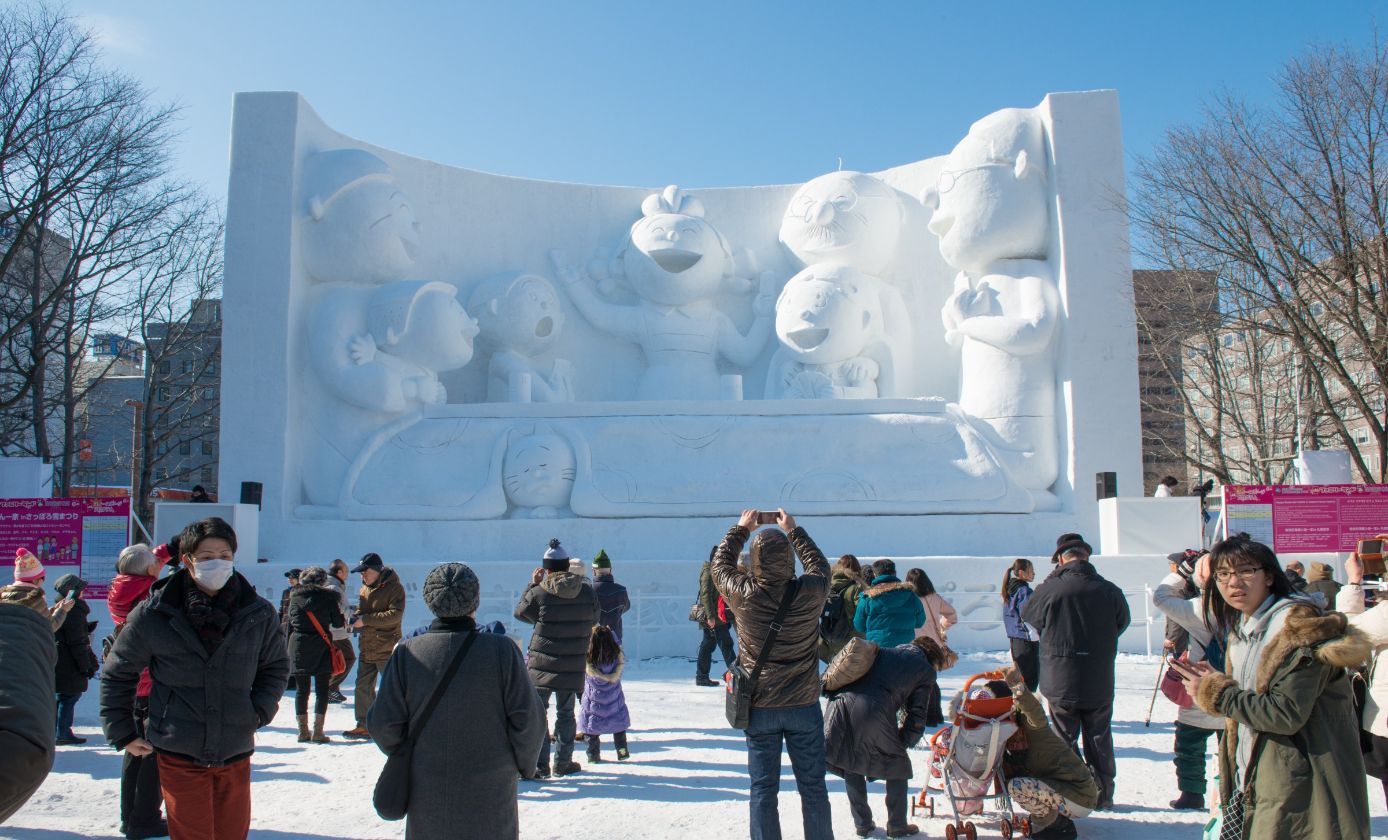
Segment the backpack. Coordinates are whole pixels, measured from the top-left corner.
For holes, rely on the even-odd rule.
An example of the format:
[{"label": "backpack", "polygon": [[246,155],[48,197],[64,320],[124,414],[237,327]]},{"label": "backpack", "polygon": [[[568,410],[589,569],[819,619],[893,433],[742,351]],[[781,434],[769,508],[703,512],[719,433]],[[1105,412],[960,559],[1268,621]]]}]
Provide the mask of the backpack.
[{"label": "backpack", "polygon": [[854,628],[847,612],[847,606],[843,591],[829,595],[822,612],[819,627],[819,635],[822,642],[830,648],[841,646],[854,636]]}]

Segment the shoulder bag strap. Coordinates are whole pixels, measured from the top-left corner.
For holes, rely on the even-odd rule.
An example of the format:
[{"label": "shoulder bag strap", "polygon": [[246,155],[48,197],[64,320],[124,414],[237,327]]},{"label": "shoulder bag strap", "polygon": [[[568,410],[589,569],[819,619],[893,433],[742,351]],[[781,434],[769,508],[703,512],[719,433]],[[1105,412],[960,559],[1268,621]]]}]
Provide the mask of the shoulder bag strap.
[{"label": "shoulder bag strap", "polygon": [[754,687],[758,683],[760,674],[782,628],[782,623],[798,591],[799,583],[798,579],[792,581],[788,586],[777,611],[770,625],[770,630],[765,640],[751,675],[751,682]]},{"label": "shoulder bag strap", "polygon": [[412,747],[417,740],[418,736],[430,718],[442,695],[454,676],[477,636],[479,632],[475,630],[470,632],[467,638],[453,658],[449,666],[416,719],[411,722],[404,746]]},{"label": "shoulder bag strap", "polygon": [[319,636],[330,648],[333,646],[331,641],[315,614],[310,609],[305,611],[316,630]]}]

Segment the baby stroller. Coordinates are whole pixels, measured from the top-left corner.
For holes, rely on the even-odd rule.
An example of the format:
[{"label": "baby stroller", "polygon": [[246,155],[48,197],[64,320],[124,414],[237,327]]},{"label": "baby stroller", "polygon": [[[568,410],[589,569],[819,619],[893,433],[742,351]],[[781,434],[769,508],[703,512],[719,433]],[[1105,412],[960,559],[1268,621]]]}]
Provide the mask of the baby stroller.
[{"label": "baby stroller", "polygon": [[[1015,815],[1002,766],[1005,745],[1018,731],[1011,694],[996,698],[987,687],[974,688],[974,682],[1000,681],[1004,677],[1000,670],[970,676],[951,705],[956,709],[951,724],[938,730],[931,738],[929,768],[924,786],[912,803],[912,815],[923,809],[931,816],[936,816],[936,796],[948,798],[953,822],[945,826],[945,840],[977,840],[977,829],[973,821],[962,821],[962,817],[998,818],[1001,836],[1006,840],[1030,835],[1029,820]],[[984,807],[990,802],[995,805],[991,812]]]}]

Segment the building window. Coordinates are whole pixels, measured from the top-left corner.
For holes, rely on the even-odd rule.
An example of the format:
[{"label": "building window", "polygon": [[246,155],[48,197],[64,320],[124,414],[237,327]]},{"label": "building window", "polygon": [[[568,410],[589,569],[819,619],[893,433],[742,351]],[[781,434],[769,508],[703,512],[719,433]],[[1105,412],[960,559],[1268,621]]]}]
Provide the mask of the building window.
[{"label": "building window", "polygon": [[171,371],[171,363],[168,361],[163,361],[158,364],[158,372],[162,375],[168,376]]},{"label": "building window", "polygon": [[187,374],[191,373],[193,369],[193,361],[190,359],[185,359],[182,363],[182,373]]},{"label": "building window", "polygon": [[209,361],[207,365],[206,373],[210,376],[215,376],[217,372],[217,361]]},{"label": "building window", "polygon": [[1369,437],[1369,433],[1367,428],[1360,428],[1355,431],[1355,441],[1360,444],[1364,444],[1368,443]]},{"label": "building window", "polygon": [[205,440],[202,443],[202,454],[206,456],[211,456],[213,453],[213,445],[211,441]]},{"label": "building window", "polygon": [[156,400],[160,402],[169,402],[169,390],[167,386],[162,386],[157,389],[156,396]]},{"label": "building window", "polygon": [[213,479],[213,470],[209,467],[204,467],[200,473],[200,480],[204,483],[211,483]]},{"label": "building window", "polygon": [[202,390],[202,399],[209,401],[214,400],[216,396],[215,388],[207,387]]},{"label": "building window", "polygon": [[183,441],[179,447],[179,451],[181,455],[191,455],[191,442],[187,441]]}]

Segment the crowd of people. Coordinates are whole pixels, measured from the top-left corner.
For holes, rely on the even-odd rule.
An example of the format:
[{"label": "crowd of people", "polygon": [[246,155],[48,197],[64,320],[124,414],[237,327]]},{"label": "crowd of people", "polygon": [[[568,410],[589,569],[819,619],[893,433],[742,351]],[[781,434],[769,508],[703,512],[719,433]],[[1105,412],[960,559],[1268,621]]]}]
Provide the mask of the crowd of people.
[{"label": "crowd of people", "polygon": [[[292,686],[299,742],[329,743],[325,716],[355,661],[354,726],[345,737],[373,741],[382,752],[405,761],[408,838],[519,836],[518,784],[583,773],[574,751],[581,742],[589,764],[602,762],[605,737],[617,762],[629,760],[632,720],[623,689],[623,616],[632,604],[605,551],[593,558],[590,576],[555,538],[544,551],[512,614],[533,628],[525,651],[499,622],[479,625],[480,582],[462,562],[439,565],[427,575],[421,594],[433,622],[404,634],[405,588],[379,555],[292,570],[278,613],[236,569],[236,532],[213,517],[194,523],[164,546],[132,545],[121,552],[107,600],[116,627],[97,658],[90,641],[94,627],[78,576],[59,577],[50,606],[41,562],[21,549],[13,583],[0,589],[0,656],[7,713],[0,732],[0,821],[16,810],[43,781],[58,746],[84,743],[72,730],[73,708],[100,668],[100,712],[106,741],[123,753],[119,826],[125,837],[245,838],[251,822],[251,762],[257,730],[269,724]],[[1345,564],[1345,585],[1314,563],[1311,575],[1242,534],[1205,549],[1175,552],[1151,600],[1168,621],[1163,692],[1178,706],[1173,750],[1178,810],[1205,810],[1211,734],[1218,768],[1218,838],[1368,838],[1368,774],[1388,782],[1388,675],[1374,667],[1388,645],[1388,603],[1354,554]],[[747,510],[709,553],[690,615],[700,629],[695,685],[751,686],[744,730],[748,764],[749,834],[755,840],[781,837],[778,803],[783,749],[795,778],[805,838],[833,836],[826,775],[841,776],[858,836],[878,831],[867,787],[883,782],[887,837],[918,834],[906,817],[913,748],[946,718],[937,675],[956,664],[947,633],[960,618],[923,570],[843,554],[833,566],[791,515]],[[999,592],[1013,666],[949,700],[949,718],[978,698],[1005,700],[1013,730],[997,757],[1013,805],[1027,815],[1030,836],[1044,840],[1078,837],[1077,819],[1114,806],[1117,772],[1111,726],[1119,639],[1130,623],[1129,600],[1090,563],[1093,549],[1079,533],[1060,535],[1044,581],[1024,557],[1007,568]],[[727,670],[722,681],[710,674],[715,647]]]}]

